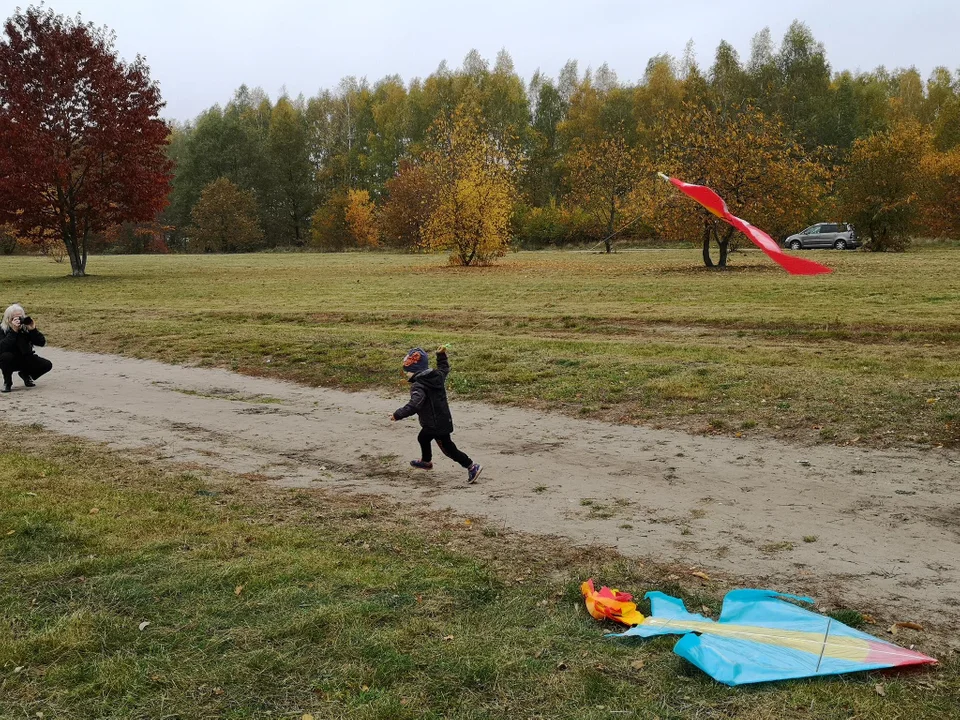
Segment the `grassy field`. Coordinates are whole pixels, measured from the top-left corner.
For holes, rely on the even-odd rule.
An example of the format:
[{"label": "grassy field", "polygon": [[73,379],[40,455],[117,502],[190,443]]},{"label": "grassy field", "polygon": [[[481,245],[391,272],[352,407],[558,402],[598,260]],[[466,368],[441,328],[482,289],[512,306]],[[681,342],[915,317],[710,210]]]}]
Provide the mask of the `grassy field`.
[{"label": "grassy field", "polygon": [[883,446],[904,444],[960,446],[960,249],[928,246],[903,255],[816,252],[836,273],[813,278],[788,276],[756,251],[734,255],[732,270],[717,273],[700,268],[695,250],[650,250],[607,255],[549,252],[514,253],[492,268],[452,268],[438,256],[367,254],[287,254],[231,256],[93,257],[90,278],[65,278],[65,268],[40,258],[4,258],[0,266],[0,292],[5,302],[22,301],[55,344],[73,348],[233,368],[242,372],[346,388],[396,388],[403,384],[398,361],[409,346],[452,342],[452,389],[458,397],[541,407],[597,418],[718,433],[771,435],[803,440]]},{"label": "grassy field", "polygon": [[726,718],[798,720],[852,718],[930,720],[960,716],[960,664],[957,655],[908,630],[899,639],[941,656],[940,666],[905,675],[876,673],[730,689],[711,680],[672,653],[672,637],[646,643],[605,640],[606,627],[586,615],[577,587],[588,576],[638,592],[657,589],[684,596],[689,606],[715,614],[724,588],[714,581],[681,587],[674,569],[619,558],[609,553],[576,551],[540,538],[507,535],[477,519],[472,522],[400,510],[375,499],[326,495],[319,491],[273,491],[230,476],[203,477],[126,458],[38,431],[0,427],[8,441],[0,455],[0,717],[121,720],[176,718],[505,718]]}]

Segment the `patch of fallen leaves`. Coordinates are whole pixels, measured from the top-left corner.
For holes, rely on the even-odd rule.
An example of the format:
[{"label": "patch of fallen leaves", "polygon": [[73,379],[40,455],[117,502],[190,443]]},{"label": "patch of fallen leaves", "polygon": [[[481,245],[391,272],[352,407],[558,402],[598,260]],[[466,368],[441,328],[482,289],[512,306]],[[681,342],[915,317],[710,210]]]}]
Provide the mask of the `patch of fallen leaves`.
[{"label": "patch of fallen leaves", "polygon": [[922,631],[924,630],[923,626],[917,623],[906,621],[902,622],[896,622],[888,628],[888,633],[895,635],[898,633],[899,629],[909,629],[917,631]]}]

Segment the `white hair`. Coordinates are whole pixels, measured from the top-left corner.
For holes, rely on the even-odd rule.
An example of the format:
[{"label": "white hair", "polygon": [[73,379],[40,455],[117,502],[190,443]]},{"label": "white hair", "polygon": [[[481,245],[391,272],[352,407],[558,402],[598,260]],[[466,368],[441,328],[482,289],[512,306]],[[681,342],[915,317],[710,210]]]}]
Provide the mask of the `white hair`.
[{"label": "white hair", "polygon": [[2,321],[0,321],[0,329],[4,332],[10,329],[10,325],[11,321],[15,315],[25,316],[26,314],[22,306],[18,304],[13,304],[5,309],[2,317]]}]

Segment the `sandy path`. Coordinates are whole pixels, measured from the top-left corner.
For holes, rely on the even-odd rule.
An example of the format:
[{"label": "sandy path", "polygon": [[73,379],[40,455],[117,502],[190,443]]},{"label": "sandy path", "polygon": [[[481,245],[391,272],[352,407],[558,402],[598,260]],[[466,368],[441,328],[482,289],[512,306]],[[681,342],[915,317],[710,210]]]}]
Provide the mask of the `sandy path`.
[{"label": "sandy path", "polygon": [[421,506],[486,517],[513,529],[564,536],[574,543],[614,546],[622,552],[747,577],[757,584],[785,591],[815,593],[820,600],[948,626],[960,622],[960,456],[946,451],[876,451],[831,447],[794,447],[774,441],[691,436],[680,432],[616,426],[529,411],[453,401],[457,443],[486,466],[479,484],[467,487],[461,468],[438,454],[432,474],[407,467],[417,448],[415,419],[391,425],[387,417],[405,398],[311,388],[231,373],[47,348],[56,370],[30,391],[21,388],[0,398],[3,419],[20,424],[39,423],[51,430],[104,442],[114,447],[148,449],[165,458],[269,477],[276,484],[378,493]]}]

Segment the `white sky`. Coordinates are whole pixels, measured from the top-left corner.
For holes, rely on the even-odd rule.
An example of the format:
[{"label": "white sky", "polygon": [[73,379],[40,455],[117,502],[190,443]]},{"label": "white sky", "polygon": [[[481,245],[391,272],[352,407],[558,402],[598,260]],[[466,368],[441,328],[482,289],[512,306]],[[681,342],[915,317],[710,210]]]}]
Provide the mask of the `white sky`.
[{"label": "white sky", "polygon": [[[500,48],[508,49],[521,76],[528,79],[537,68],[554,77],[567,59],[576,59],[582,69],[607,62],[623,82],[640,79],[650,56],[666,51],[679,58],[687,41],[693,38],[701,67],[708,68],[719,40],[728,40],[747,60],[752,36],[767,25],[778,42],[793,19],[807,23],[817,39],[825,44],[833,70],[916,66],[925,78],[936,65],[960,69],[960,0],[678,0],[597,0],[487,0],[480,2],[425,0],[268,0],[48,0],[47,4],[64,15],[82,12],[84,19],[114,29],[121,56],[144,55],[167,103],[165,117],[188,120],[213,103],[224,103],[239,85],[262,86],[273,98],[284,85],[291,95],[312,95],[322,88],[332,88],[347,74],[375,80],[388,74],[398,74],[405,80],[429,75],[444,58],[454,68],[473,47],[492,62]],[[18,3],[0,0],[0,20],[10,16]]]}]

